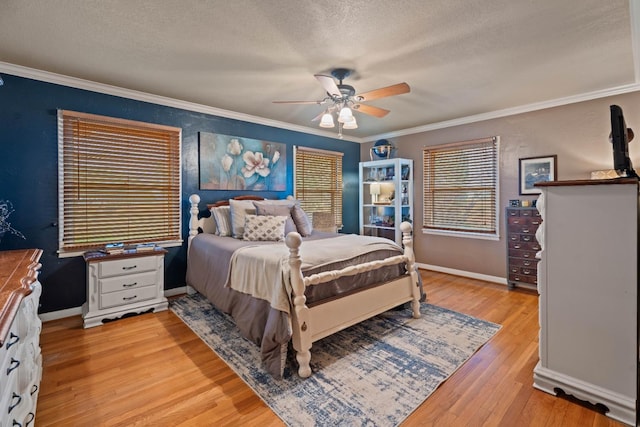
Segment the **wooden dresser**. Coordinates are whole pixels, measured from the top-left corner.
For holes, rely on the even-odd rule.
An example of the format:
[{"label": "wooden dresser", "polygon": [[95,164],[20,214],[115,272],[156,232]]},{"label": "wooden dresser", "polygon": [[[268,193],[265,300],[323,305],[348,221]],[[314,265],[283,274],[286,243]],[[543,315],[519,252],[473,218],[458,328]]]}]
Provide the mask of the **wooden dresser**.
[{"label": "wooden dresser", "polygon": [[39,341],[41,322],[37,314],[41,289],[38,279],[42,249],[29,249],[25,250],[0,251],[0,377],[0,426],[34,426],[36,406],[42,372],[42,359]]},{"label": "wooden dresser", "polygon": [[524,284],[537,286],[537,264],[536,253],[541,249],[535,237],[535,233],[542,221],[539,213],[536,207],[530,207],[512,208],[506,208],[507,228],[507,270],[508,284],[509,288],[513,288],[519,284]]}]

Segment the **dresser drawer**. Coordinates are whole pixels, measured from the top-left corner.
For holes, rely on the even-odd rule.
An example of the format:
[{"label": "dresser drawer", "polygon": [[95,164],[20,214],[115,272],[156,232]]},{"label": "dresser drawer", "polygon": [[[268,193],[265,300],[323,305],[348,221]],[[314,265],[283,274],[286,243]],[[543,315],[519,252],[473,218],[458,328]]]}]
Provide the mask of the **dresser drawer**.
[{"label": "dresser drawer", "polygon": [[520,258],[535,259],[536,253],[536,251],[519,250],[513,249],[509,249],[508,253],[509,259],[514,258]]},{"label": "dresser drawer", "polygon": [[108,293],[100,295],[100,308],[103,309],[136,303],[137,302],[156,298],[157,294],[157,286],[147,286],[140,288]]},{"label": "dresser drawer", "polygon": [[510,267],[513,267],[518,268],[522,267],[535,270],[539,261],[538,259],[526,258],[516,258],[510,257],[508,260]]},{"label": "dresser drawer", "polygon": [[537,241],[527,241],[519,240],[521,241],[517,241],[513,242],[511,240],[508,244],[509,249],[522,250],[538,252],[541,248]]},{"label": "dresser drawer", "polygon": [[536,275],[530,275],[518,274],[510,273],[509,275],[509,279],[510,281],[526,283],[537,285],[537,279]]},{"label": "dresser drawer", "polygon": [[100,293],[102,294],[119,291],[138,288],[146,286],[150,286],[155,284],[157,279],[156,271],[148,271],[142,273],[111,277],[99,280],[100,286]]},{"label": "dresser drawer", "polygon": [[536,209],[526,209],[528,210],[523,210],[520,212],[520,216],[527,217],[535,217],[540,218],[540,214],[538,210]]},{"label": "dresser drawer", "polygon": [[157,269],[156,258],[155,256],[151,256],[147,257],[139,257],[116,260],[99,262],[98,274],[101,278],[128,274],[126,275],[147,271],[154,271]]}]

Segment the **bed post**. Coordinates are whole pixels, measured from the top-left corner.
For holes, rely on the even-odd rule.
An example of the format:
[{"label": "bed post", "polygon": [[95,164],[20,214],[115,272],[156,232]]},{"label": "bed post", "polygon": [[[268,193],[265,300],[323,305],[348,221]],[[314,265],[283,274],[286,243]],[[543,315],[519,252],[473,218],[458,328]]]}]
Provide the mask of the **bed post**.
[{"label": "bed post", "polygon": [[290,253],[288,261],[290,269],[290,277],[293,293],[292,332],[293,347],[296,352],[296,356],[299,366],[298,373],[301,378],[308,378],[311,374],[310,362],[311,356],[310,350],[311,346],[311,327],[309,323],[309,309],[306,305],[306,298],[304,294],[305,288],[301,267],[301,259],[299,253],[299,248],[302,242],[301,236],[296,232],[290,232],[286,237],[285,241]]},{"label": "bed post", "polygon": [[413,297],[411,304],[414,319],[421,317],[420,308],[420,301],[421,293],[419,288],[421,283],[418,279],[418,273],[415,264],[415,257],[413,249],[412,226],[410,223],[405,221],[401,223],[400,227],[403,234],[402,242],[404,247],[404,253],[407,258],[407,268],[411,276],[411,280],[414,285],[412,289]]},{"label": "bed post", "polygon": [[198,205],[200,201],[200,198],[198,194],[193,194],[189,197],[190,207],[189,235],[188,240],[188,248],[190,245],[192,240],[198,233],[198,228],[200,225],[200,221],[198,217],[199,213],[199,209]]}]

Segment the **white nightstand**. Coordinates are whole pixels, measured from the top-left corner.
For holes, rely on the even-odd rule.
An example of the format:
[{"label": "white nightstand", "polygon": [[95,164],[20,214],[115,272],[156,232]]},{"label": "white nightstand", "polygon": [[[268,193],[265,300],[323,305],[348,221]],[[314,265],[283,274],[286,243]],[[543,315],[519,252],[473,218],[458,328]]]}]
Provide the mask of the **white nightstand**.
[{"label": "white nightstand", "polygon": [[118,319],[127,314],[167,310],[168,302],[164,295],[164,255],[168,252],[161,248],[153,251],[112,255],[93,252],[88,252],[84,256],[87,267],[87,300],[82,309],[85,328],[99,326],[106,320]]}]

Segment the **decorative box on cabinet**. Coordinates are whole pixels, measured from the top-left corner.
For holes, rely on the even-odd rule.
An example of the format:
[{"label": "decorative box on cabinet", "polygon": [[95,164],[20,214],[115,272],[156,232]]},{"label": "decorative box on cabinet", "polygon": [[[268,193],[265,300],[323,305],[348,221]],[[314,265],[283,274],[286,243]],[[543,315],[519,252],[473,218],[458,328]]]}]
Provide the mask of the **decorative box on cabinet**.
[{"label": "decorative box on cabinet", "polygon": [[39,260],[42,253],[40,249],[0,251],[0,377],[0,426],[33,426],[35,421],[36,408],[42,371],[42,359],[39,340],[41,328],[41,322],[37,314],[41,292],[41,285],[37,279],[40,267]]},{"label": "decorative box on cabinet", "polygon": [[507,270],[508,284],[509,288],[514,288],[517,284],[537,285],[537,264],[536,253],[540,250],[540,246],[535,237],[535,234],[541,222],[541,217],[536,207],[525,207],[523,208],[506,208],[507,228]]},{"label": "decorative box on cabinet", "polygon": [[606,406],[607,416],[633,426],[637,425],[638,352],[638,279],[639,187],[637,179],[621,178],[609,180],[559,181],[537,184],[543,191],[537,202],[543,221],[536,235],[541,247],[541,258],[538,265],[539,283],[539,361],[533,372],[534,387],[554,395],[560,390],[579,399]]},{"label": "decorative box on cabinet", "polygon": [[359,207],[360,234],[364,235],[384,237],[393,240],[400,245],[402,244],[402,233],[399,225],[404,221],[413,222],[413,160],[397,158],[375,161],[361,162],[359,166],[359,180],[360,184]]},{"label": "decorative box on cabinet", "polygon": [[105,320],[113,320],[128,314],[167,310],[168,302],[164,295],[164,255],[168,252],[162,248],[147,252],[137,252],[112,255],[90,252],[86,253],[84,257],[87,265],[87,301],[83,306],[84,328],[101,325]]}]

